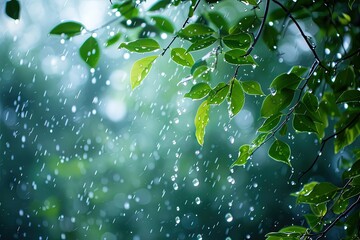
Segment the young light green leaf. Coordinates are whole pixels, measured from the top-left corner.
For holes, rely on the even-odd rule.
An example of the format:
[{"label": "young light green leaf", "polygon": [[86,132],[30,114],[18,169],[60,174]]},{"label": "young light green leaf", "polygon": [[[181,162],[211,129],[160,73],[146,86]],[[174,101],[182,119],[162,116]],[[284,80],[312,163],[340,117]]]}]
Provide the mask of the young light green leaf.
[{"label": "young light green leaf", "polygon": [[20,4],[18,0],[11,0],[6,2],[5,11],[6,15],[15,20],[18,20],[20,16]]},{"label": "young light green leaf", "polygon": [[193,99],[201,99],[208,95],[208,94],[211,90],[211,87],[206,83],[198,83],[191,88],[190,92],[187,93],[183,96]]},{"label": "young light green leaf", "polygon": [[232,167],[237,166],[241,166],[246,164],[251,154],[250,151],[250,145],[246,144],[244,145],[242,145],[239,150],[239,154],[237,160],[230,166]]},{"label": "young light green leaf", "polygon": [[251,148],[258,147],[262,144],[267,140],[269,135],[271,134],[269,133],[262,133],[258,135],[252,142],[252,144],[255,146],[251,146],[253,147]]},{"label": "young light green leaf", "polygon": [[209,104],[217,104],[217,105],[222,103],[225,99],[227,94],[228,94],[229,90],[229,85],[222,82],[221,82],[209,93],[208,100],[207,100]]},{"label": "young light green leaf", "polygon": [[290,166],[291,167],[290,157],[291,153],[291,150],[288,144],[285,143],[280,140],[275,140],[271,146],[268,153],[270,157],[277,161],[282,162]]},{"label": "young light green leaf", "polygon": [[275,128],[278,124],[279,123],[282,116],[282,114],[278,113],[276,114],[275,114],[266,119],[262,125],[257,131],[260,132],[268,132]]},{"label": "young light green leaf", "polygon": [[105,42],[105,47],[108,47],[113,45],[121,38],[121,34],[120,32],[116,34],[108,39],[106,43]]},{"label": "young light green leaf", "polygon": [[316,133],[317,131],[316,125],[315,124],[313,120],[306,115],[296,114],[295,113],[293,120],[293,127],[296,131],[303,132],[312,132]]},{"label": "young light green leaf", "polygon": [[133,64],[130,75],[131,87],[133,89],[140,85],[140,84],[145,78],[149,72],[151,68],[153,63],[156,59],[159,56],[149,56],[138,60]]},{"label": "young light green leaf", "polygon": [[298,76],[299,77],[301,77],[307,72],[308,68],[303,66],[297,65],[299,66],[294,66],[290,69],[289,73],[292,73]]},{"label": "young light green leaf", "polygon": [[313,181],[312,182],[305,184],[301,190],[297,192],[291,194],[291,196],[300,197],[298,196],[304,195],[308,195],[312,190],[313,192],[314,187],[319,184],[319,182]]},{"label": "young light green leaf", "polygon": [[264,100],[260,111],[262,117],[270,117],[271,115],[279,113],[280,111],[284,109],[290,104],[292,100],[294,95],[294,91],[290,89],[284,89],[282,90],[277,92],[273,94],[268,95]]},{"label": "young light green leaf", "polygon": [[202,146],[204,142],[205,129],[209,121],[209,116],[210,106],[206,100],[199,106],[199,107],[196,114],[194,122],[195,123],[196,133],[195,133],[198,143]]},{"label": "young light green leaf", "polygon": [[194,23],[195,24],[190,24],[186,27],[182,29],[178,32],[178,36],[182,38],[191,40],[192,39],[197,38],[195,39],[202,38],[203,38],[214,33],[215,31],[211,28],[207,26],[202,24]]},{"label": "young light green leaf", "polygon": [[310,193],[306,194],[299,195],[297,199],[297,203],[318,204],[327,202],[332,200],[339,188],[330,183],[326,182],[322,182],[315,185]]},{"label": "young light green leaf", "polygon": [[50,32],[50,34],[57,35],[61,35],[63,34],[69,37],[75,36],[81,34],[82,30],[86,29],[85,28],[81,23],[77,22],[70,21],[68,22],[64,22],[59,24],[53,28]]},{"label": "young light green leaf", "polygon": [[191,54],[187,52],[184,48],[173,48],[171,51],[171,56],[172,60],[178,64],[186,67],[190,67],[194,64],[194,60]]},{"label": "young light green leaf", "polygon": [[245,97],[244,92],[241,86],[239,81],[236,79],[234,78],[231,80],[229,93],[228,97],[229,107],[229,117],[233,117],[243,108],[245,101]]},{"label": "young light green leaf", "polygon": [[343,92],[336,101],[336,103],[353,102],[360,102],[360,91],[358,90],[347,90]]},{"label": "young light green leaf", "polygon": [[210,71],[208,67],[206,66],[198,66],[200,67],[196,68],[192,75],[193,77],[193,79],[200,79],[206,81],[210,81]]},{"label": "young light green leaf", "polygon": [[247,50],[250,46],[252,42],[252,38],[250,34],[244,33],[238,33],[240,34],[229,35],[222,38],[223,41],[226,46],[232,49],[242,49]]},{"label": "young light green leaf", "polygon": [[[349,204],[349,199],[343,199],[341,196],[336,202],[335,200],[333,207],[332,206],[332,211],[336,214],[340,214],[344,212],[347,208]],[[357,188],[358,194],[360,189],[358,189]]]},{"label": "young light green leaf", "polygon": [[79,50],[81,58],[92,68],[95,68],[100,58],[100,48],[98,42],[95,38],[91,36],[83,43]]},{"label": "young light green leaf", "polygon": [[146,39],[139,39],[131,42],[121,43],[119,47],[120,48],[125,48],[130,51],[139,53],[152,52],[156,50],[160,49],[160,46],[156,40],[148,38],[144,38]]},{"label": "young light green leaf", "polygon": [[241,49],[235,49],[225,52],[224,59],[225,57],[225,61],[231,64],[240,65],[257,65],[257,64],[251,55],[246,55],[246,51]]},{"label": "young light green leaf", "polygon": [[194,41],[192,45],[188,48],[188,52],[200,50],[205,48],[213,44],[218,39],[214,38],[216,37],[210,36],[209,37],[201,39]]},{"label": "young light green leaf", "polygon": [[286,88],[289,89],[295,90],[299,84],[302,79],[295,74],[293,73],[283,73],[275,78],[272,82],[270,86],[270,88],[272,88],[278,91]]},{"label": "young light green leaf", "polygon": [[152,16],[151,18],[154,22],[156,27],[161,30],[168,33],[174,33],[175,31],[175,29],[172,23],[167,19],[163,17],[159,16]]},{"label": "young light green leaf", "polygon": [[249,94],[250,95],[258,95],[263,96],[265,95],[262,90],[260,84],[256,81],[242,81],[241,84],[245,93]]},{"label": "young light green leaf", "polygon": [[309,226],[314,232],[318,232],[322,231],[324,224],[322,220],[322,218],[312,214],[305,214],[304,216],[306,220],[306,221]]},{"label": "young light green leaf", "polygon": [[327,207],[326,203],[323,203],[319,204],[310,204],[310,208],[313,213],[318,217],[322,217],[326,215],[327,211]]}]

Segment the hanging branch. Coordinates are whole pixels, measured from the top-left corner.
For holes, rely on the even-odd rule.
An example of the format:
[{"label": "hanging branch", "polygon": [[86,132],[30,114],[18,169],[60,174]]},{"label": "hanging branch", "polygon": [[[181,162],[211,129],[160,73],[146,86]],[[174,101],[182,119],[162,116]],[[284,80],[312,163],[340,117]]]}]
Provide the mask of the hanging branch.
[{"label": "hanging branch", "polygon": [[[249,55],[251,53],[260,37],[266,22],[267,16],[269,11],[270,1],[271,0],[266,0],[265,7],[264,15],[257,33],[254,38],[254,40],[251,45],[249,49],[247,51],[243,57],[245,57]],[[235,79],[237,75],[240,67],[240,65],[237,65],[236,69],[235,70],[234,77]]]},{"label": "hanging branch", "polygon": [[305,41],[309,48],[312,52],[314,56],[318,61],[320,66],[326,70],[329,71],[329,70],[326,66],[322,64],[320,59],[315,50],[316,46],[313,46],[310,42],[308,38],[305,34],[301,27],[297,21],[292,15],[290,11],[282,4],[276,0],[273,0],[273,2],[274,2],[278,5],[287,13],[289,17],[294,23],[300,32],[301,35]]},{"label": "hanging branch", "polygon": [[319,151],[316,157],[308,169],[301,173],[298,179],[298,183],[300,181],[302,177],[308,173],[314,166],[318,160],[321,155],[324,148],[327,142],[336,136],[344,131],[354,123],[357,121],[360,116],[360,113],[358,113],[345,127],[340,130],[336,132],[324,139],[322,143]]},{"label": "hanging branch", "polygon": [[[166,48],[164,48],[162,53],[159,55],[163,56],[164,56],[164,55],[169,48],[170,48],[174,41],[178,38],[178,34],[176,34]],[[190,16],[188,16],[186,20],[184,22],[182,26],[183,29],[188,23],[190,19]],[[200,2],[200,0],[197,0],[197,1],[194,7],[193,12],[194,10],[194,13],[197,8]]]}]

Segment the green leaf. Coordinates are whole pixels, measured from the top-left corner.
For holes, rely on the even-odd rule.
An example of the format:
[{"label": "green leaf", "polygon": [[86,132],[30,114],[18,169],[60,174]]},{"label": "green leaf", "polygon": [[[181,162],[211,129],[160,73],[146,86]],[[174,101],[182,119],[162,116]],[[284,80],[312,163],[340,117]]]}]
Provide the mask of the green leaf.
[{"label": "green leaf", "polygon": [[156,27],[164,32],[170,33],[174,33],[175,31],[175,29],[172,23],[167,19],[163,17],[159,16],[152,16],[151,18],[154,22]]},{"label": "green leaf", "polygon": [[[344,199],[341,197],[335,202],[334,203],[334,204],[332,208],[332,211],[336,214],[340,214],[344,212],[347,208],[349,204],[349,199]],[[358,191],[360,190],[359,188]]]},{"label": "green leaf", "polygon": [[312,132],[317,133],[317,129],[315,124],[313,120],[306,115],[296,114],[295,113],[293,120],[293,127],[296,131],[303,132]]},{"label": "green leaf", "polygon": [[256,81],[242,81],[241,84],[245,93],[249,94],[250,95],[258,95],[263,96],[265,95],[262,90],[261,87],[261,85]]},{"label": "green leaf", "polygon": [[208,94],[211,90],[211,87],[206,83],[198,83],[191,88],[190,92],[187,93],[183,96],[193,99],[201,99],[208,95]]},{"label": "green leaf", "polygon": [[290,89],[295,90],[302,79],[295,74],[293,73],[283,73],[275,78],[272,82],[270,86],[270,88],[272,88],[276,90],[277,91],[284,89]]},{"label": "green leaf", "polygon": [[350,185],[355,186],[360,186],[360,176],[356,177],[354,177],[350,184]]},{"label": "green leaf", "polygon": [[95,38],[91,36],[83,43],[79,50],[81,58],[92,68],[95,68],[100,58],[100,48],[98,42]]},{"label": "green leaf", "polygon": [[222,38],[222,40],[226,46],[232,49],[242,49],[247,50],[250,46],[252,42],[252,38],[250,34],[244,33],[238,33],[240,34],[229,35]]},{"label": "green leaf", "polygon": [[248,4],[255,6],[257,6],[257,1],[255,0],[242,0],[241,2],[245,3],[246,5],[250,5]]},{"label": "green leaf", "polygon": [[217,104],[217,105],[222,103],[225,99],[225,98],[229,91],[230,86],[228,84],[221,82],[209,93],[208,100],[207,100],[209,104]]},{"label": "green leaf", "polygon": [[339,116],[341,115],[339,110],[336,104],[336,100],[334,94],[331,92],[325,92],[319,105],[320,110],[328,115],[329,115],[332,117]]},{"label": "green leaf", "polygon": [[235,34],[245,32],[252,32],[252,30],[258,26],[260,21],[258,21],[258,18],[252,14],[251,15],[241,18],[236,25],[232,26],[229,30],[229,34]]},{"label": "green leaf", "polygon": [[225,57],[225,61],[231,64],[240,65],[257,65],[257,64],[251,55],[246,55],[246,51],[241,49],[232,49],[234,50],[226,51],[224,57]]},{"label": "green leaf", "polygon": [[307,195],[313,191],[314,187],[319,184],[319,183],[315,181],[311,181],[313,182],[308,183],[303,186],[302,190],[299,191],[291,194],[291,196],[293,196],[298,197],[303,195]]},{"label": "green leaf", "polygon": [[205,60],[199,59],[201,60],[198,60],[193,64],[191,68],[190,73],[193,75],[197,68],[204,66],[207,67],[207,64]]},{"label": "green leaf", "polygon": [[336,96],[336,98],[350,87],[354,87],[356,83],[355,78],[355,74],[354,69],[350,66],[344,70],[340,71],[337,75],[335,79],[335,81],[331,82],[332,86],[333,89]]},{"label": "green leaf", "polygon": [[289,73],[292,73],[298,76],[299,77],[301,77],[307,72],[308,68],[303,66],[294,66],[290,69]]},{"label": "green leaf", "polygon": [[156,51],[156,50],[160,49],[160,44],[159,46],[158,42],[153,39],[147,38],[143,39],[139,39],[131,42],[121,43],[119,47],[120,48],[124,48],[132,52],[143,53]]},{"label": "green leaf", "polygon": [[304,216],[306,220],[307,223],[311,229],[315,232],[320,232],[322,229],[324,225],[323,221],[322,221],[321,217],[318,217],[312,214],[305,214]]},{"label": "green leaf", "polygon": [[149,11],[155,11],[167,8],[167,6],[171,4],[171,0],[159,0],[161,1],[157,1],[152,7],[149,7],[151,8],[147,10]]},{"label": "green leaf", "polygon": [[209,114],[210,106],[206,100],[199,106],[199,107],[196,114],[194,122],[195,123],[196,133],[195,133],[197,141],[202,146],[204,142],[205,129],[209,121]]},{"label": "green leaf", "polygon": [[284,124],[280,130],[279,133],[281,136],[285,136],[287,132],[287,124]]},{"label": "green leaf", "polygon": [[344,179],[348,179],[353,178],[359,176],[360,176],[360,160],[357,160],[352,166],[351,168],[344,172],[342,178]]},{"label": "green leaf", "polygon": [[268,132],[275,128],[279,123],[282,116],[282,114],[278,113],[276,114],[275,114],[266,119],[259,129],[256,131],[261,132]]},{"label": "green leaf", "polygon": [[352,9],[352,7],[355,1],[356,0],[350,0],[348,1],[348,5],[350,9],[351,11]]},{"label": "green leaf", "polygon": [[326,203],[322,203],[320,204],[310,204],[310,208],[314,214],[315,215],[318,217],[322,217],[326,215],[327,211],[327,207]]},{"label": "green leaf", "polygon": [[215,37],[211,36],[209,36],[209,37],[197,40],[189,47],[187,51],[189,52],[194,51],[200,50],[206,48],[211,45],[218,40]]},{"label": "green leaf", "polygon": [[127,19],[131,19],[137,17],[139,12],[139,11],[135,4],[136,3],[131,0],[129,0],[119,4],[114,4],[113,3],[112,8],[117,10],[121,15]]},{"label": "green leaf", "polygon": [[[339,121],[339,122],[335,124],[335,128],[337,132],[339,132],[336,137],[334,143],[334,150],[335,154],[337,153],[347,146],[351,144],[359,137],[360,133],[360,117],[357,111],[352,112],[348,111],[347,111],[343,113],[342,117]],[[342,129],[346,127],[346,128],[347,129],[343,130]]]},{"label": "green leaf", "polygon": [[358,90],[347,90],[343,92],[336,101],[336,103],[351,102],[360,102],[360,91]]},{"label": "green leaf", "polygon": [[64,22],[59,24],[53,28],[50,32],[50,34],[57,35],[61,35],[63,34],[69,37],[75,36],[81,34],[82,30],[86,29],[85,28],[81,23],[77,22],[69,21],[71,22]]},{"label": "green leaf", "polygon": [[289,232],[270,232],[265,235],[267,237],[266,240],[299,240],[299,236],[300,238],[302,234]]},{"label": "green leaf", "polygon": [[192,75],[194,79],[201,79],[205,81],[209,81],[210,79],[210,71],[208,67],[206,66],[199,66],[199,67],[195,69],[194,73]]},{"label": "green leaf", "polygon": [[239,150],[239,154],[237,160],[230,166],[232,167],[237,166],[241,166],[246,164],[251,154],[250,151],[250,145],[246,144],[244,145],[242,145]]},{"label": "green leaf", "polygon": [[229,28],[228,27],[228,23],[221,13],[217,12],[208,12],[208,16],[210,20],[219,30],[227,32]]},{"label": "green leaf", "polygon": [[275,140],[271,146],[268,153],[270,157],[277,161],[282,162],[290,166],[291,167],[290,157],[291,153],[291,150],[288,144],[285,143],[280,140]]},{"label": "green leaf", "polygon": [[346,200],[354,197],[360,195],[360,186],[356,186],[356,185],[351,187],[345,191],[344,192],[342,196],[343,199]]},{"label": "green leaf", "polygon": [[133,89],[140,85],[140,84],[145,78],[149,72],[151,68],[153,63],[156,59],[159,56],[149,56],[138,60],[133,64],[130,75],[131,87]]},{"label": "green leaf", "polygon": [[195,39],[204,38],[214,33],[215,31],[211,28],[207,26],[202,24],[194,23],[195,24],[191,24],[186,27],[182,29],[178,32],[178,36],[185,39],[191,40],[195,38]]},{"label": "green leaf", "polygon": [[279,113],[280,111],[284,109],[290,104],[292,100],[294,95],[294,91],[289,89],[284,89],[280,91],[278,91],[274,94],[271,94],[267,96],[264,100],[260,111],[262,117],[270,117],[271,115]]},{"label": "green leaf", "polygon": [[173,48],[171,51],[171,56],[172,60],[178,64],[186,67],[190,67],[194,64],[194,60],[191,54],[187,52],[184,48]]},{"label": "green leaf", "polygon": [[321,182],[314,186],[314,187],[311,192],[305,195],[299,195],[297,199],[297,203],[301,203],[316,204],[324,203],[329,201],[332,200],[339,188],[330,183],[326,182]]},{"label": "green leaf", "polygon": [[302,100],[306,108],[311,112],[316,112],[318,109],[318,101],[317,97],[313,94],[309,92],[306,92],[303,97]]},{"label": "green leaf", "polygon": [[241,86],[239,81],[236,79],[234,78],[231,80],[229,93],[228,97],[229,107],[229,115],[231,118],[235,116],[243,107],[245,102],[245,97],[244,92]]},{"label": "green leaf", "polygon": [[108,39],[105,45],[105,47],[108,47],[115,44],[121,37],[121,33],[118,33]]},{"label": "green leaf", "polygon": [[15,20],[18,20],[20,16],[20,4],[18,0],[11,0],[6,2],[5,11],[6,15]]},{"label": "green leaf", "polygon": [[269,133],[262,133],[258,135],[252,142],[253,146],[254,144],[253,148],[258,147],[266,141],[268,136],[271,134]]},{"label": "green leaf", "polygon": [[271,51],[275,51],[277,49],[278,43],[278,38],[280,34],[279,33],[277,29],[273,26],[271,26],[267,24],[265,24],[262,36],[262,38],[264,42]]}]

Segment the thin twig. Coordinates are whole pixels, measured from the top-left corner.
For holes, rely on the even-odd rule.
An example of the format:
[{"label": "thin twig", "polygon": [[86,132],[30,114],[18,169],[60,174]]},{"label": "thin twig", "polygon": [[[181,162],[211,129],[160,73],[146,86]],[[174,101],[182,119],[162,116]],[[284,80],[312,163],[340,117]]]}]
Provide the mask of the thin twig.
[{"label": "thin twig", "polygon": [[315,239],[318,240],[324,237],[329,230],[342,218],[348,214],[356,205],[360,203],[360,195],[355,202],[345,211],[336,218],[325,230],[318,234],[320,235]]},{"label": "thin twig", "polygon": [[326,66],[322,64],[320,59],[318,55],[315,50],[316,46],[313,46],[310,42],[308,38],[305,34],[301,27],[297,21],[292,15],[286,7],[278,1],[277,0],[273,0],[273,2],[274,2],[278,5],[287,13],[289,17],[294,23],[300,32],[301,35],[305,41],[309,48],[312,52],[315,58],[319,61],[319,65],[326,70],[329,71],[329,70]]},{"label": "thin twig", "polygon": [[300,175],[298,179],[298,183],[300,181],[302,177],[308,173],[314,166],[318,160],[319,158],[322,154],[322,152],[325,146],[328,141],[344,131],[354,123],[357,121],[360,116],[360,113],[359,113],[344,127],[340,130],[336,132],[324,139],[322,143],[319,151],[316,157],[310,166],[306,171],[300,173]]},{"label": "thin twig", "polygon": [[[266,0],[265,11],[264,10],[263,20],[262,18],[261,24],[258,30],[256,36],[255,34],[254,40],[249,48],[246,52],[243,57],[250,55],[260,37],[266,22],[266,21],[270,6],[270,0]],[[234,77],[235,79],[237,75],[240,67],[240,65],[237,65],[236,69],[235,70]]]},{"label": "thin twig", "polygon": [[[167,47],[164,48],[162,53],[159,55],[163,56],[164,56],[164,55],[169,48],[170,48],[173,43],[179,36],[180,35],[176,34],[171,41],[167,46]],[[184,22],[182,26],[183,29],[188,23],[190,19],[190,16],[188,16]],[[196,5],[195,3],[194,10],[193,9],[194,13],[197,8],[200,2],[200,0],[197,0]]]}]

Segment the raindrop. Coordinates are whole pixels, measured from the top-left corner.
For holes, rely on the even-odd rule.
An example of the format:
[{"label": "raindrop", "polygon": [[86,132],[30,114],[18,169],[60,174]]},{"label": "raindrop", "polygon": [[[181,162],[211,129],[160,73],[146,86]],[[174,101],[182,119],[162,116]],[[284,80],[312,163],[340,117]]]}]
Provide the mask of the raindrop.
[{"label": "raindrop", "polygon": [[178,224],[180,223],[180,218],[181,217],[177,216],[175,218],[175,223]]},{"label": "raindrop", "polygon": [[173,186],[174,190],[178,190],[178,188],[179,188],[177,183],[174,183]]},{"label": "raindrop", "polygon": [[201,202],[201,201],[199,197],[197,197],[195,198],[195,202],[198,206]]},{"label": "raindrop", "polygon": [[232,222],[233,220],[233,215],[232,217],[231,213],[227,213],[225,216],[226,221],[228,222]]},{"label": "raindrop", "polygon": [[195,187],[199,186],[199,181],[196,177],[195,180],[194,178],[192,182]]},{"label": "raindrop", "polygon": [[200,234],[198,234],[197,237],[198,240],[202,240],[202,235]]}]

